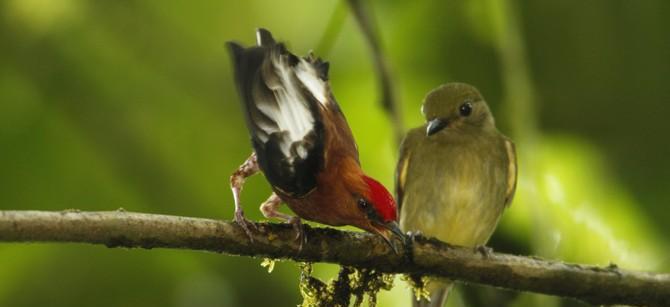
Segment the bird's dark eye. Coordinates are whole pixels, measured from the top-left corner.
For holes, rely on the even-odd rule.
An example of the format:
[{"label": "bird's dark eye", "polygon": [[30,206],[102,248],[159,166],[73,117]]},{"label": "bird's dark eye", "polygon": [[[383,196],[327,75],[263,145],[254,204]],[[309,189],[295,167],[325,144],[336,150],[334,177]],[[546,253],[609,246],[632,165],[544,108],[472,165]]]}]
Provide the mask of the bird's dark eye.
[{"label": "bird's dark eye", "polygon": [[369,204],[364,198],[359,198],[358,201],[358,205],[360,209],[365,210],[368,208]]},{"label": "bird's dark eye", "polygon": [[472,105],[470,102],[466,102],[462,104],[459,109],[460,115],[466,117],[470,115],[472,111]]}]

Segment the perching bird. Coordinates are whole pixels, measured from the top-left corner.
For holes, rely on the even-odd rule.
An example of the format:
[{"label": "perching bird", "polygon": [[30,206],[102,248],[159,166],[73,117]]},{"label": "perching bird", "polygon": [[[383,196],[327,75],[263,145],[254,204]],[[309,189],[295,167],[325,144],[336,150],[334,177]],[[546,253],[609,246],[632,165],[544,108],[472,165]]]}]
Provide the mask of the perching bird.
[{"label": "perching bird", "polygon": [[[328,63],[311,55],[301,58],[289,52],[283,43],[276,43],[270,32],[261,28],[257,32],[257,46],[245,48],[234,42],[228,43],[232,56],[236,80],[254,152],[230,178],[235,204],[235,221],[251,236],[251,224],[244,217],[240,202],[240,194],[245,178],[261,170],[275,192],[261,205],[260,210],[266,218],[278,218],[293,224],[299,236],[303,238],[300,218],[334,226],[351,225],[382,236],[395,250],[391,235],[402,236],[397,223],[397,209],[393,197],[381,183],[365,175],[360,166],[357,147],[347,122],[332,94],[328,81]],[[284,201],[297,217],[278,212],[278,207]]]},{"label": "perching bird", "polygon": [[[517,168],[514,143],[496,129],[493,117],[486,102],[475,87],[461,83],[449,83],[432,90],[425,98],[421,109],[427,123],[410,131],[402,142],[396,174],[396,190],[400,213],[400,224],[403,231],[417,232],[456,245],[471,247],[483,247],[491,236],[503,211],[510,203],[515,192]],[[415,306],[443,306],[451,286],[448,280],[429,281],[430,303],[423,298],[419,301],[413,300]]]}]

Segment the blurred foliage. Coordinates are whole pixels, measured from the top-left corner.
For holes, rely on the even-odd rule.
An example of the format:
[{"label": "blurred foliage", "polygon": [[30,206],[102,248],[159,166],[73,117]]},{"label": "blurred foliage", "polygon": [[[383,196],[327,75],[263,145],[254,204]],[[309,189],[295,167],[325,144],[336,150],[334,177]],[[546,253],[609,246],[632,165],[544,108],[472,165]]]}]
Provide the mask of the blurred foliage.
[{"label": "blurred foliage", "polygon": [[[223,41],[234,40],[252,44],[254,27],[267,27],[299,53],[321,49],[331,64],[331,84],[357,138],[364,168],[390,187],[396,154],[388,120],[376,104],[378,94],[367,47],[345,6],[339,1],[208,1],[170,2],[160,1],[6,0],[0,3],[0,209],[65,210],[112,210],[123,206],[126,210],[231,219],[233,208],[227,178],[250,151]],[[410,2],[396,0],[371,2],[400,95],[406,122],[415,127],[423,121],[418,110],[424,94],[441,83],[458,80],[476,85],[488,99],[501,130],[516,140],[520,156],[520,178],[517,197],[490,244],[498,250],[604,265],[613,262],[624,268],[669,271],[669,212],[664,205],[670,202],[670,141],[667,137],[670,89],[665,83],[670,72],[670,38],[667,33],[670,2],[660,0],[638,1],[432,1]],[[257,259],[175,250],[117,250],[88,246],[4,244],[0,246],[0,306],[240,306],[300,304],[298,264],[279,262],[270,276]],[[461,287],[449,305],[572,306],[578,303],[532,294],[519,294],[482,287]],[[257,207],[271,192],[261,176],[250,179],[242,196],[249,217],[261,219]],[[410,290],[400,281],[392,291],[380,293],[379,306],[406,306]],[[326,281],[336,275],[336,267],[317,263],[313,274]]]}]

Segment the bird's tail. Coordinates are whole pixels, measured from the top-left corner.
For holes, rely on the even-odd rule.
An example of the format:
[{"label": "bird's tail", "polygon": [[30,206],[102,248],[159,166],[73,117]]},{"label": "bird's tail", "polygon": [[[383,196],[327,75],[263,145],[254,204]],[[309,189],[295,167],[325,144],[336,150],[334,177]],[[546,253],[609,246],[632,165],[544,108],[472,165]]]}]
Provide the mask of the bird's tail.
[{"label": "bird's tail", "polygon": [[453,286],[453,282],[446,280],[436,280],[427,285],[428,289],[427,289],[430,293],[430,302],[424,298],[418,300],[414,294],[412,296],[412,307],[440,307],[444,306],[450,291]]}]

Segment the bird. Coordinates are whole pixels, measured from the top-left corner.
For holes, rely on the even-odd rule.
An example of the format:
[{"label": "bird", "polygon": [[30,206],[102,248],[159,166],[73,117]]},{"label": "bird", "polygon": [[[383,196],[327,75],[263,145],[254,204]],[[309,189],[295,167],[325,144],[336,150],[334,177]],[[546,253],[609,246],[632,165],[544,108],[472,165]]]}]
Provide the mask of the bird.
[{"label": "bird", "polygon": [[[234,221],[240,225],[251,239],[254,225],[244,217],[240,196],[246,178],[261,171],[274,191],[259,209],[265,218],[276,218],[292,224],[296,231],[296,239],[302,238],[300,248],[305,240],[302,219],[332,226],[350,225],[380,236],[397,252],[397,244],[391,240],[395,237],[403,238],[397,222],[397,208],[393,196],[381,183],[369,176],[362,170],[359,159],[358,148],[346,119],[331,90],[328,77],[329,63],[311,54],[304,57],[299,57],[290,52],[282,42],[276,42],[269,30],[259,28],[256,32],[257,45],[246,48],[235,42],[227,43],[232,58],[235,80],[253,150],[250,156],[229,178],[235,204]],[[278,210],[283,202],[294,212],[295,216],[283,213]]]},{"label": "bird", "polygon": [[[395,178],[397,200],[400,212],[400,224],[403,231],[430,236],[451,244],[482,249],[494,231],[503,211],[511,204],[516,188],[517,168],[515,144],[496,128],[494,118],[486,102],[478,90],[472,85],[454,82],[442,85],[429,92],[424,99],[421,109],[426,121],[423,125],[410,130],[401,143]],[[452,284],[449,280],[439,279],[428,282],[426,286],[430,294],[430,300],[413,298],[413,306],[441,306],[445,303]]]}]

